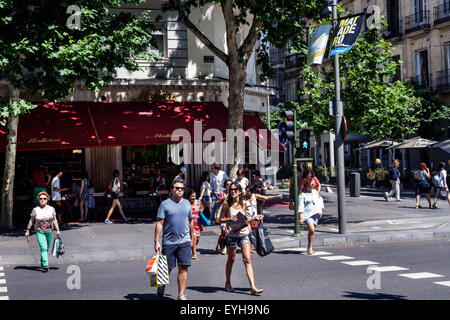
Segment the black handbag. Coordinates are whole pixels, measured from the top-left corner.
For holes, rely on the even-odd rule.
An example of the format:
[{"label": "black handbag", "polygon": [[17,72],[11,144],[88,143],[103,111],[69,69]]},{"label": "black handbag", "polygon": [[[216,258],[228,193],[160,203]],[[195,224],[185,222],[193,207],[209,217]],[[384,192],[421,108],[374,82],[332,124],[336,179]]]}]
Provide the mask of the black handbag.
[{"label": "black handbag", "polygon": [[257,228],[252,231],[250,235],[250,239],[252,243],[256,249],[257,254],[262,257],[270,254],[274,249],[272,242],[269,237],[268,232],[266,228],[265,229],[261,220]]}]

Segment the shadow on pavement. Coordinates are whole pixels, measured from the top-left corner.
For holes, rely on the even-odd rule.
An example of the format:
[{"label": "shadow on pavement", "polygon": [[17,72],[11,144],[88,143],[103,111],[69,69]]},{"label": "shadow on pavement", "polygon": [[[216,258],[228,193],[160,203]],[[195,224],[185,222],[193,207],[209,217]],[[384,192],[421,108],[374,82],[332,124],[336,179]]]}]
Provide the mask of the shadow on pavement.
[{"label": "shadow on pavement", "polygon": [[[14,270],[23,270],[36,271],[43,272],[40,267],[36,266],[18,266],[14,267]],[[59,268],[55,267],[49,267],[49,270],[59,270]]]},{"label": "shadow on pavement", "polygon": [[156,293],[154,294],[140,294],[132,293],[125,296],[123,297],[127,300],[137,301],[139,300],[175,300],[173,299],[172,299],[167,296],[163,296],[161,299],[159,298],[158,297]]},{"label": "shadow on pavement", "polygon": [[350,298],[358,299],[371,300],[407,300],[406,296],[394,295],[378,293],[374,294],[359,293],[355,292],[350,292],[346,291],[347,294],[343,295],[343,297]]}]

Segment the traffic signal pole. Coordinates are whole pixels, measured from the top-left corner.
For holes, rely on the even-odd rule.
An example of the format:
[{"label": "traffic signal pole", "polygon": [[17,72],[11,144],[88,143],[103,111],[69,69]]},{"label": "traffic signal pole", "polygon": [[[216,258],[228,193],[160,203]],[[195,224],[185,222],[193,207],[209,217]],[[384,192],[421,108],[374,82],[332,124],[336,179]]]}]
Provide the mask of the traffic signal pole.
[{"label": "traffic signal pole", "polygon": [[[344,138],[342,122],[343,120],[343,104],[341,100],[340,89],[341,89],[339,71],[339,55],[335,53],[334,58],[335,93],[334,109],[335,123],[335,147],[337,170],[337,193],[338,209],[339,231],[340,234],[346,234],[345,200],[345,177],[344,154]],[[332,7],[332,19],[333,27],[336,27],[337,21],[337,0],[333,0]]]},{"label": "traffic signal pole", "polygon": [[[293,173],[294,195],[294,203],[295,225],[293,237],[298,237],[302,235],[300,231],[299,217],[298,212],[298,174],[296,153],[296,143],[295,138],[292,144],[292,149],[293,169]],[[296,122],[296,112],[294,109],[294,137],[297,137]]]}]

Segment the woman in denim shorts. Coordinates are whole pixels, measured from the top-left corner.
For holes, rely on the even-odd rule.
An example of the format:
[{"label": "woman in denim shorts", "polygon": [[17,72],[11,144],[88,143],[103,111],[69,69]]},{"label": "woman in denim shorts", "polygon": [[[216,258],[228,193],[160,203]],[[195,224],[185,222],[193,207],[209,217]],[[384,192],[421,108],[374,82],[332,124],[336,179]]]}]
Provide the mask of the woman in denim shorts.
[{"label": "woman in denim shorts", "polygon": [[[246,217],[246,207],[244,202],[242,189],[239,184],[232,183],[230,187],[230,193],[227,199],[223,204],[220,221],[222,223],[226,223],[226,236],[225,241],[227,249],[228,257],[226,265],[226,277],[225,290],[229,292],[233,291],[231,284],[231,276],[233,264],[235,260],[236,252],[238,246],[241,248],[243,259],[251,289],[251,295],[257,295],[263,292],[263,289],[256,288],[254,281],[254,277],[251,259],[251,244],[249,237],[250,230],[248,226],[245,222],[249,223],[252,219],[252,217]],[[242,213],[246,219],[243,224],[242,219],[237,219]]]}]

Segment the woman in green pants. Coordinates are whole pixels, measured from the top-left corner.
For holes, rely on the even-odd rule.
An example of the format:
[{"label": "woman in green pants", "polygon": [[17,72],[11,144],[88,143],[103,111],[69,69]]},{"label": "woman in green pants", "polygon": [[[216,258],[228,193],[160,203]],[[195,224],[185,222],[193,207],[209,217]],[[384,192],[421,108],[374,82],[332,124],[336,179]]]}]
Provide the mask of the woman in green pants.
[{"label": "woman in green pants", "polygon": [[29,232],[33,224],[36,232],[36,237],[40,247],[41,257],[41,267],[44,272],[48,272],[49,269],[48,264],[48,250],[49,250],[51,241],[53,228],[56,230],[56,236],[60,236],[59,226],[56,217],[56,213],[54,208],[48,204],[50,197],[46,192],[41,192],[37,195],[37,199],[39,202],[39,206],[35,207],[32,211],[25,235],[29,242]]}]

